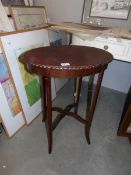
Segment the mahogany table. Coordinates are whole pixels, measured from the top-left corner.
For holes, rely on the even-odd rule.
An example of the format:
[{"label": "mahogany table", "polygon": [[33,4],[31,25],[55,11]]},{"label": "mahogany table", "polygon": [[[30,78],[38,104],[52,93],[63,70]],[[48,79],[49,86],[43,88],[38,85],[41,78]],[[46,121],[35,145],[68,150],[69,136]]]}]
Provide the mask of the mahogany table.
[{"label": "mahogany table", "polygon": [[[50,154],[52,151],[53,135],[53,131],[61,120],[67,115],[72,117],[85,125],[85,134],[88,144],[90,144],[90,137],[89,137],[91,125],[95,108],[104,73],[105,70],[110,62],[112,61],[113,57],[111,54],[106,51],[99,49],[91,47],[83,46],[47,46],[49,47],[44,47],[33,49],[24,53],[20,60],[25,66],[28,71],[42,76],[43,82],[43,93],[44,91],[43,98],[44,103],[43,106],[43,121],[45,121],[46,126],[47,130],[48,142],[48,150]],[[52,107],[51,88],[51,77],[72,78],[77,79],[76,94],[73,103],[68,105],[65,109],[58,107]],[[86,115],[85,119],[77,114],[78,105],[79,101],[82,79],[85,76],[89,76],[91,77],[88,83],[88,97],[87,104]],[[97,82],[93,94],[91,90],[93,83],[93,78],[95,74],[98,74]],[[59,112],[58,116],[52,121],[52,111],[56,111]],[[74,113],[69,111],[74,107]]]}]

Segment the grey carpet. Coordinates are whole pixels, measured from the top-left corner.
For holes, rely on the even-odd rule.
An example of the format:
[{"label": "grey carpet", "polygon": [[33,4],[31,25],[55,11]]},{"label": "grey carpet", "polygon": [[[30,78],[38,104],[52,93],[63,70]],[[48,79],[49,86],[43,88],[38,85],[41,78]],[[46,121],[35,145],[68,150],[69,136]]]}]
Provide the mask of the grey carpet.
[{"label": "grey carpet", "polygon": [[[41,120],[41,114],[29,127],[25,127],[21,130],[11,139],[7,139],[4,133],[0,138],[0,175],[131,175],[131,147],[127,139],[128,138],[118,137],[116,134],[125,98],[125,94],[120,93],[106,88],[102,88],[100,94],[97,105],[91,130],[91,145],[87,144],[84,134],[84,129],[83,125],[79,123],[75,120],[71,118],[67,117],[61,122],[54,132],[54,136],[53,151],[51,155],[48,154],[46,133],[45,128]],[[71,94],[73,90],[72,83],[70,82],[61,90],[56,99],[53,103],[59,105],[63,107],[73,99]],[[85,95],[86,97],[86,85],[87,84],[83,83],[83,91],[81,95],[79,110],[79,114],[84,115],[84,109],[86,102]]]}]

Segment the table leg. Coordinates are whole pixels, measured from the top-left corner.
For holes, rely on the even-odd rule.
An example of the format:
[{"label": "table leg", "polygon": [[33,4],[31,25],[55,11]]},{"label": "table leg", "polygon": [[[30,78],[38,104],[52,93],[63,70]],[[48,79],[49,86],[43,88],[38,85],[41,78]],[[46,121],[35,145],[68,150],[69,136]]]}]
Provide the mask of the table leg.
[{"label": "table leg", "polygon": [[89,78],[88,85],[88,89],[87,98],[87,102],[86,115],[86,117],[90,109],[92,97],[93,89],[94,75],[91,75]]},{"label": "table leg", "polygon": [[46,126],[47,130],[48,144],[48,149],[49,155],[52,151],[52,144],[53,140],[52,131],[52,105],[51,90],[51,78],[45,78],[45,87],[46,93],[47,107],[47,115]]},{"label": "table leg", "polygon": [[46,90],[45,81],[45,77],[42,77],[42,103],[43,111],[43,115],[42,122],[45,122],[47,117],[47,113],[46,104]]},{"label": "table leg", "polygon": [[[91,91],[88,93],[89,97],[90,109],[88,104],[87,106],[87,110],[86,110],[88,113],[86,115],[87,124],[85,126],[85,134],[88,144],[90,144],[90,135],[89,137],[91,125],[93,118],[93,116],[95,109],[98,97],[101,85],[104,73],[104,69],[102,72],[98,74],[98,77],[96,86],[94,92],[93,96],[91,99],[92,94],[91,96],[92,92]],[[89,89],[93,86],[93,82],[91,79],[91,83],[89,82],[90,83],[89,88]],[[92,78],[93,80],[93,77]]]},{"label": "table leg", "polygon": [[76,78],[75,83],[75,92],[74,96],[75,94],[74,101],[76,104],[76,106],[74,108],[74,113],[77,114],[78,110],[78,106],[80,97],[81,87],[82,81],[82,77],[78,77],[80,78]]}]

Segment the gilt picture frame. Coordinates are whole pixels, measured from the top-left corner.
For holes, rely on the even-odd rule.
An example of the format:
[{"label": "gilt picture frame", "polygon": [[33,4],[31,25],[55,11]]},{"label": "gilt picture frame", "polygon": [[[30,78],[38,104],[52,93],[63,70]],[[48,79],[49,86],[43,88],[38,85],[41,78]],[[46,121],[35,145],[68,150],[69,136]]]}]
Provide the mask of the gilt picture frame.
[{"label": "gilt picture frame", "polygon": [[34,6],[11,6],[10,9],[10,13],[13,19],[16,30],[24,29],[28,29],[34,27],[38,27],[47,26],[48,21],[47,19],[46,10],[44,6],[40,7]]},{"label": "gilt picture frame", "polygon": [[91,5],[90,11],[90,15],[88,16],[93,17],[100,17],[105,18],[120,19],[127,20],[130,12],[131,6],[131,0],[92,0]]}]

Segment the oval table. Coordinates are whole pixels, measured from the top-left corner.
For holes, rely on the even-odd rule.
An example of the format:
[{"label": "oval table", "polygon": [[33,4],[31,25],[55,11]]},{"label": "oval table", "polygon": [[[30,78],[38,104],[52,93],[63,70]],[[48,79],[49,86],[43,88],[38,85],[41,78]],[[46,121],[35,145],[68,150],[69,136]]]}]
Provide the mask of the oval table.
[{"label": "oval table", "polygon": [[[112,61],[113,57],[111,54],[106,51],[96,48],[84,46],[49,46],[47,47],[42,47],[30,50],[22,54],[20,58],[20,62],[24,64],[26,69],[30,72],[42,76],[43,84],[43,113],[43,120],[46,124],[48,140],[48,152],[51,153],[52,151],[53,136],[53,131],[61,120],[67,115],[72,117],[85,125],[85,134],[88,144],[90,144],[90,139],[89,135],[94,112],[98,97],[101,84],[103,78],[104,72],[110,62]],[[51,77],[70,78],[74,78],[76,83],[75,95],[74,102],[70,104],[64,109],[57,107],[52,107],[51,88]],[[85,76],[89,76],[90,78],[88,82],[88,94],[87,92],[88,97],[87,102],[86,115],[85,119],[77,114],[78,105],[79,101],[82,79]],[[93,78],[95,74],[98,74],[97,82],[93,93],[92,94]],[[58,116],[52,121],[52,111],[56,111],[59,112]],[[74,107],[74,113],[69,111]]]}]

